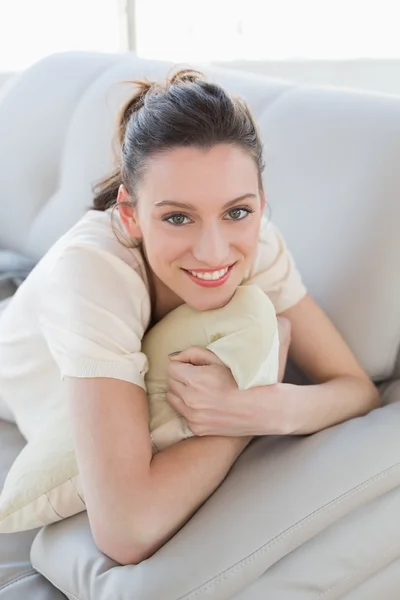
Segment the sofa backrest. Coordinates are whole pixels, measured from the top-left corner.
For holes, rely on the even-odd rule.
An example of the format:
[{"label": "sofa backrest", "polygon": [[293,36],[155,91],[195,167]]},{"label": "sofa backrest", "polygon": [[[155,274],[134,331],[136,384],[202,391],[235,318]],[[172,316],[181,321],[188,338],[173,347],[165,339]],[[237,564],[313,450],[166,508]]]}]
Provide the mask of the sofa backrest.
[{"label": "sofa backrest", "polygon": [[[308,87],[237,72],[205,68],[210,77],[246,99],[258,121],[265,146],[266,167],[264,181],[273,222],[282,230],[310,292],[321,304],[341,331],[371,376],[378,380],[387,379],[393,372],[400,340],[400,200],[400,172],[397,165],[400,154],[400,98],[333,89]],[[24,252],[38,260],[58,237],[77,221],[91,203],[93,184],[111,171],[114,163],[112,140],[118,110],[133,88],[125,82],[137,78],[162,78],[173,64],[140,59],[131,54],[76,53],[55,55],[45,59],[13,79],[0,96],[0,246]]]}]

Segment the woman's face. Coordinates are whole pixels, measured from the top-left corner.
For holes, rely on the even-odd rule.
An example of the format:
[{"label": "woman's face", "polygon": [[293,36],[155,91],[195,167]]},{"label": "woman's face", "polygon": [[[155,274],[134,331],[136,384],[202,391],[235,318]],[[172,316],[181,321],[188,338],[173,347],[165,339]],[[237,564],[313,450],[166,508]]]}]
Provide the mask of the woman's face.
[{"label": "woman's face", "polygon": [[[257,168],[251,156],[241,149],[229,144],[221,144],[205,150],[190,147],[173,149],[153,158],[149,161],[138,191],[138,202],[135,210],[120,207],[121,217],[130,235],[142,238],[143,244],[149,265],[157,278],[185,303],[198,310],[207,310],[221,307],[230,300],[252,263],[257,247],[260,222],[265,201],[260,189]],[[118,200],[127,200],[125,187],[121,186]]]}]

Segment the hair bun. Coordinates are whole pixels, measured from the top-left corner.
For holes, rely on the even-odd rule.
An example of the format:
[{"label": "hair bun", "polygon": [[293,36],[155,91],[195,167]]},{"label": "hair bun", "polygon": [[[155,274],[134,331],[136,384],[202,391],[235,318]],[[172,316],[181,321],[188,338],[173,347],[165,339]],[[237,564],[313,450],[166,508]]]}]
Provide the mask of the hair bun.
[{"label": "hair bun", "polygon": [[[120,112],[119,125],[119,141],[122,145],[127,124],[132,115],[140,109],[144,105],[147,94],[151,91],[160,90],[161,88],[160,84],[155,81],[144,80],[135,80],[128,82],[136,85],[136,90],[134,94],[125,104]],[[205,81],[205,77],[203,73],[197,70],[189,68],[180,69],[174,74],[166,80],[166,90],[169,86],[183,83],[193,83],[201,81]]]},{"label": "hair bun", "polygon": [[205,77],[203,73],[198,70],[186,68],[188,69],[180,69],[173,75],[168,79],[167,84],[172,85],[179,83],[195,83],[199,81],[199,80],[204,81]]}]

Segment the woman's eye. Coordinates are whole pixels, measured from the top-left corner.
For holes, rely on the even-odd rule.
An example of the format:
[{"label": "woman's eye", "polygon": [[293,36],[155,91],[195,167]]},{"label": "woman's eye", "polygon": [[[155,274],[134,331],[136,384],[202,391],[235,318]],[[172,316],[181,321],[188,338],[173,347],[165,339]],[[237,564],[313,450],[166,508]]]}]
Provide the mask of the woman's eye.
[{"label": "woman's eye", "polygon": [[187,224],[187,222],[190,222],[190,220],[186,215],[178,213],[177,213],[167,217],[163,220],[174,225],[179,226]]},{"label": "woman's eye", "polygon": [[230,210],[227,214],[229,216],[229,220],[241,220],[247,216],[252,212],[254,212],[249,209],[241,208],[235,208]]}]

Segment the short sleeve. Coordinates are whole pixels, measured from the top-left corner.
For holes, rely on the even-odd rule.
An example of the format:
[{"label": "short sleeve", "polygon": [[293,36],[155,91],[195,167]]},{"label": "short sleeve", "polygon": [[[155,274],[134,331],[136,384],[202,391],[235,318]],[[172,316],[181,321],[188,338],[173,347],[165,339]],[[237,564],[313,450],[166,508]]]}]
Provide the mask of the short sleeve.
[{"label": "short sleeve", "polygon": [[257,285],[267,294],[274,305],[277,314],[281,313],[295,305],[305,296],[307,292],[299,272],[280,232],[270,221],[263,219],[260,231],[257,253],[253,266],[247,278],[243,283]]},{"label": "short sleeve", "polygon": [[59,367],[62,379],[67,376],[81,378],[107,377],[128,381],[145,389],[144,377],[148,369],[147,357],[141,352],[141,343],[150,318],[150,302],[147,288],[139,273],[119,257],[97,248],[81,246],[65,248],[54,264],[40,309],[40,327],[51,354]]}]

